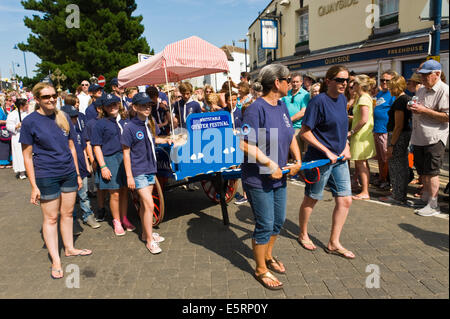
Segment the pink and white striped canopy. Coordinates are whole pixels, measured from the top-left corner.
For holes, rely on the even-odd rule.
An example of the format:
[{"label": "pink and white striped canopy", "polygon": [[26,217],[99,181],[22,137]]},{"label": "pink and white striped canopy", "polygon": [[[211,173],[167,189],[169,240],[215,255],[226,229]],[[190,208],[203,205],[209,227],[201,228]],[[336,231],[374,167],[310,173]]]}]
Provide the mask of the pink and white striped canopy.
[{"label": "pink and white striped canopy", "polygon": [[146,85],[161,84],[166,83],[165,66],[167,71],[168,82],[175,82],[203,75],[229,71],[228,61],[225,52],[219,48],[195,36],[190,37],[190,38],[176,42],[165,47],[163,51],[146,60],[123,69],[118,74],[119,87],[130,87]]}]

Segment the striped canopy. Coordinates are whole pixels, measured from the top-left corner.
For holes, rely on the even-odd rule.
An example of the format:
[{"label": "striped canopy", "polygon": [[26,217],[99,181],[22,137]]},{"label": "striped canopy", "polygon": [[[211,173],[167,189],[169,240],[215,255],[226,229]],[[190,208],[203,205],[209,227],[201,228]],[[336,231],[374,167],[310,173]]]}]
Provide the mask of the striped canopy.
[{"label": "striped canopy", "polygon": [[177,82],[186,79],[209,74],[229,71],[228,61],[225,52],[219,48],[195,36],[190,37],[190,38],[176,42],[165,47],[163,51],[146,60],[123,69],[118,73],[119,87],[132,87],[136,86],[160,84],[166,83],[166,70],[167,72],[167,82]]}]

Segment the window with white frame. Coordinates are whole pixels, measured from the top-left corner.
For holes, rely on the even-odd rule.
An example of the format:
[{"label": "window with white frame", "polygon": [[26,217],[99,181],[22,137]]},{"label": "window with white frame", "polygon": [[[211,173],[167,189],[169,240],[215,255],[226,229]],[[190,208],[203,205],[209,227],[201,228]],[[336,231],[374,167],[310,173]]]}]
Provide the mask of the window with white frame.
[{"label": "window with white frame", "polygon": [[378,0],[378,2],[380,9],[380,27],[398,22],[399,6],[399,0]]},{"label": "window with white frame", "polygon": [[299,43],[303,43],[307,44],[305,42],[309,41],[309,16],[307,11],[299,15],[298,21],[299,29],[299,37],[298,41]]}]

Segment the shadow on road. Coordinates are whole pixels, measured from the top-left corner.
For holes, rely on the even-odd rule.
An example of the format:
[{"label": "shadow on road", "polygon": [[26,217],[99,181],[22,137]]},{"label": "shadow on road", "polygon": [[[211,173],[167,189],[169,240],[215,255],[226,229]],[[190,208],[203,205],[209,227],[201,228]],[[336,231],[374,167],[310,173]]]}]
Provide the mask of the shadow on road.
[{"label": "shadow on road", "polygon": [[[230,261],[233,265],[246,272],[252,273],[253,269],[246,258],[253,258],[253,251],[248,245],[244,243],[245,240],[251,238],[251,232],[247,229],[232,223],[230,223],[228,227],[224,225],[222,220],[199,211],[198,212],[193,213],[199,217],[189,220],[188,225],[187,234],[189,241],[198,245],[204,247]],[[244,235],[240,237],[236,234],[234,230],[242,231]]]},{"label": "shadow on road", "polygon": [[440,233],[424,230],[413,225],[409,224],[402,223],[398,225],[402,229],[414,235],[414,237],[421,240],[425,244],[439,249],[446,252],[449,252],[449,234]]}]

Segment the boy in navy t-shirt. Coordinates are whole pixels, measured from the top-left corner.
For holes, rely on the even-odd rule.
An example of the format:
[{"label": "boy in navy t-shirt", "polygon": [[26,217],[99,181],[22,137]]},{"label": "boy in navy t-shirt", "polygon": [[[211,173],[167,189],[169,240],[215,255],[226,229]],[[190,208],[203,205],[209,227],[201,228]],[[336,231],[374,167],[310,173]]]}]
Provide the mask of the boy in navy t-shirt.
[{"label": "boy in navy t-shirt", "polygon": [[[78,118],[81,113],[77,111],[75,107],[68,105],[62,107],[61,111],[65,112],[70,117],[71,121],[69,124],[73,126],[76,132],[72,139],[74,143],[77,154],[77,157],[80,175],[82,179],[83,183],[83,187],[79,190],[77,194],[79,198],[80,202],[80,208],[83,212],[82,217],[83,223],[86,224],[95,229],[100,227],[101,225],[95,220],[88,195],[88,177],[91,173],[88,168],[90,166],[87,159],[86,150],[86,140],[82,137],[82,133],[77,130],[77,126],[79,123]],[[74,208],[74,223],[76,220],[77,214]]]}]

